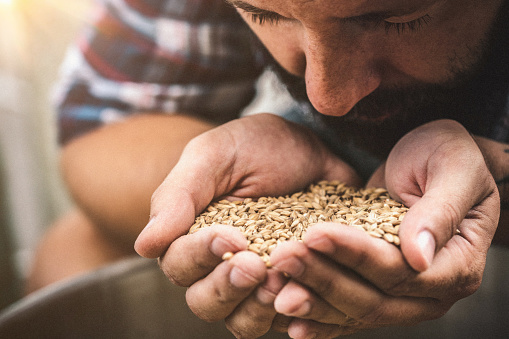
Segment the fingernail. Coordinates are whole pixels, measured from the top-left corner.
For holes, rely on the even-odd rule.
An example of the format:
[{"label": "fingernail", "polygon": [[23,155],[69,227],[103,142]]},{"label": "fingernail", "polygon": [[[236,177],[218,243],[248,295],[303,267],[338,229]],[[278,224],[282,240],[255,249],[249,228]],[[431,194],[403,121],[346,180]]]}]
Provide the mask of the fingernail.
[{"label": "fingernail", "polygon": [[253,278],[253,277],[237,267],[234,266],[231,270],[230,273],[229,277],[230,279],[230,283],[234,286],[238,288],[244,288],[251,287],[257,284],[257,280]]},{"label": "fingernail", "polygon": [[210,250],[214,255],[218,257],[222,257],[224,253],[234,251],[235,249],[232,245],[232,244],[227,241],[219,236],[216,236],[210,245]]},{"label": "fingernail", "polygon": [[260,303],[264,305],[268,305],[273,304],[274,301],[276,297],[276,294],[260,285],[256,292],[256,297]]},{"label": "fingernail", "polygon": [[301,303],[297,309],[293,311],[291,315],[297,317],[302,317],[308,315],[311,309],[311,303],[308,301],[304,301],[306,302]]},{"label": "fingernail", "polygon": [[313,239],[305,243],[309,246],[308,247],[316,251],[318,251],[325,254],[330,254],[328,255],[334,254],[336,248],[332,241],[326,237],[322,237],[314,239]]},{"label": "fingernail", "polygon": [[418,234],[417,239],[417,243],[424,257],[427,262],[426,269],[430,265],[433,260],[436,248],[436,245],[434,237],[431,232],[427,230],[423,230]]}]

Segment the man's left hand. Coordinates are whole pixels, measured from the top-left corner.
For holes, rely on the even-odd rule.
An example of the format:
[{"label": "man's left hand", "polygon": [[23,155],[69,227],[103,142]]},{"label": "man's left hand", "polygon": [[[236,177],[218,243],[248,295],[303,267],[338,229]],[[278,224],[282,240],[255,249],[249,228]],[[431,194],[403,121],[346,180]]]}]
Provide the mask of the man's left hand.
[{"label": "man's left hand", "polygon": [[278,246],[271,255],[271,261],[275,268],[288,274],[292,277],[275,299],[276,312],[295,318],[287,329],[292,338],[310,338],[316,335],[321,338],[330,338],[368,328],[395,325],[406,325],[437,318],[445,314],[456,301],[473,293],[480,285],[487,253],[497,226],[500,212],[499,194],[492,176],[477,145],[468,132],[458,123],[447,120],[440,120],[422,126],[409,133],[396,144],[386,162],[373,176],[368,185],[387,188],[392,197],[410,207],[400,227],[401,250],[393,245],[350,227],[336,224],[319,224],[309,228],[303,243],[291,242]]}]

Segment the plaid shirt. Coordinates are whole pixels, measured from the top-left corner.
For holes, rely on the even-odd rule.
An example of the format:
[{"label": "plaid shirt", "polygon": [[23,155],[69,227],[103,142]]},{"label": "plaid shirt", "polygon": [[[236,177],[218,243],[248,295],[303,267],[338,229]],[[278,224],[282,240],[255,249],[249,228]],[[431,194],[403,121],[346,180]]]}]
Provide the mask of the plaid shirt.
[{"label": "plaid shirt", "polygon": [[98,3],[91,25],[86,27],[76,43],[68,52],[61,69],[60,83],[57,87],[56,100],[58,106],[59,138],[61,143],[106,123],[122,120],[129,115],[141,112],[187,113],[220,123],[233,119],[252,99],[255,93],[254,83],[264,68],[261,54],[254,50],[251,33],[235,10],[220,0],[103,0]]},{"label": "plaid shirt", "polygon": [[[77,43],[69,51],[62,68],[61,80],[57,92],[60,139],[62,143],[106,123],[118,121],[130,115],[142,112],[187,113],[220,123],[236,118],[244,107],[251,101],[255,93],[255,83],[265,66],[263,55],[252,46],[252,34],[235,10],[220,0],[100,0],[91,24],[85,28]],[[485,131],[485,135],[499,141],[509,142],[509,104],[502,112],[498,111],[492,118],[491,132]],[[304,113],[313,109],[308,105],[304,105]]]}]

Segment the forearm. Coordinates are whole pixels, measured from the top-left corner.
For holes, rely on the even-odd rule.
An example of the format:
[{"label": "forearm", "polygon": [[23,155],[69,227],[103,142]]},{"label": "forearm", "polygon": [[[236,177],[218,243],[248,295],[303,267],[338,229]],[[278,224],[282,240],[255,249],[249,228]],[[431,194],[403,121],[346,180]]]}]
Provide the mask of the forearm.
[{"label": "forearm", "polygon": [[501,204],[501,213],[499,223],[493,242],[499,244],[509,246],[509,152],[509,145],[504,143],[499,142],[483,137],[475,136],[474,139],[475,139],[485,158],[487,165],[495,180],[499,189]]},{"label": "forearm", "polygon": [[74,140],[64,147],[61,156],[61,168],[65,182],[75,202],[101,230],[116,240],[131,247],[139,233],[148,220],[151,195],[177,162],[183,149],[189,140],[214,126],[186,116],[178,115],[174,116],[147,114],[131,118],[121,123],[105,127]]}]

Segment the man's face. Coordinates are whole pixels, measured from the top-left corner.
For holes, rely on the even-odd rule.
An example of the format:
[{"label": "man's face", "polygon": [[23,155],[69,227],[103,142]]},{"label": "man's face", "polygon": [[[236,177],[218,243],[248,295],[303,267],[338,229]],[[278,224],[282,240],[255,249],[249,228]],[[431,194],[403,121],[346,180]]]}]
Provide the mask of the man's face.
[{"label": "man's face", "polygon": [[452,87],[477,66],[485,48],[486,38],[503,0],[299,0],[229,0],[238,10],[251,28],[279,64],[291,74],[304,78],[308,98],[317,111],[325,115],[343,116],[365,97],[383,97],[380,93],[401,92],[434,86]]}]

